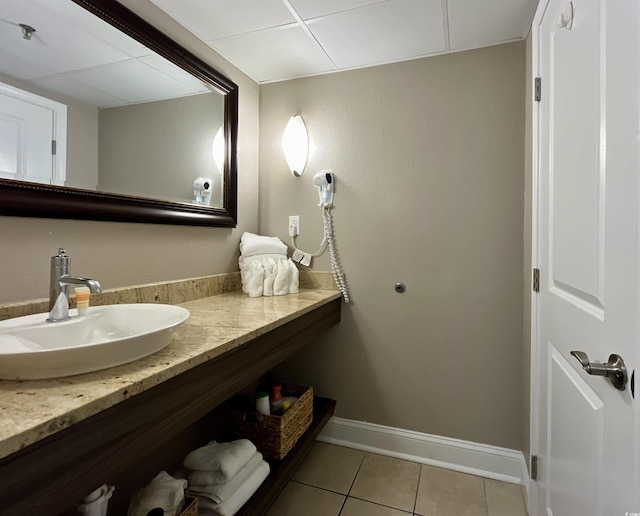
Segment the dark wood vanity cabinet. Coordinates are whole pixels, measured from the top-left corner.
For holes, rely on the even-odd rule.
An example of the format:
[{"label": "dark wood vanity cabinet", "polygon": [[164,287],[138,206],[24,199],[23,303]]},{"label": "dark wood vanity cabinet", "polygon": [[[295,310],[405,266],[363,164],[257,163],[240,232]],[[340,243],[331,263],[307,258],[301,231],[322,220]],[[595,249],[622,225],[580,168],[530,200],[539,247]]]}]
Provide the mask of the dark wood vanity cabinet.
[{"label": "dark wood vanity cabinet", "polygon": [[[238,391],[259,378],[303,346],[311,342],[324,330],[340,321],[340,299],[335,299],[237,348],[198,366],[0,460],[0,515],[42,516],[63,514],[72,509],[79,500],[103,484],[116,485],[113,502],[109,507],[109,515],[126,513],[124,502],[135,488],[145,484],[161,469],[171,469],[190,450],[224,432],[224,418],[216,408]],[[314,422],[289,455],[282,462],[272,464],[272,475],[242,510],[241,514],[263,514],[312,445],[314,439],[333,412],[335,401],[316,397],[314,401]]]}]

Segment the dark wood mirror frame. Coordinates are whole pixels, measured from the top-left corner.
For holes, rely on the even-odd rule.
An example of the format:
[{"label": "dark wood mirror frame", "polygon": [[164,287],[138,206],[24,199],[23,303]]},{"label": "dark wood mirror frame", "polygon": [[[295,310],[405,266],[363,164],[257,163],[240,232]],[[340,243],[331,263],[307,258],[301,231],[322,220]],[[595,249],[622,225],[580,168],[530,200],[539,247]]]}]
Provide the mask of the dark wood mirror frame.
[{"label": "dark wood mirror frame", "polygon": [[134,13],[114,0],[71,0],[201,80],[208,83],[225,96],[225,120],[224,125],[226,158],[223,183],[224,193],[223,208],[215,208],[116,194],[4,179],[0,179],[0,215],[13,216],[112,221],[206,226],[235,227],[237,222],[237,154],[238,104],[238,86]]}]

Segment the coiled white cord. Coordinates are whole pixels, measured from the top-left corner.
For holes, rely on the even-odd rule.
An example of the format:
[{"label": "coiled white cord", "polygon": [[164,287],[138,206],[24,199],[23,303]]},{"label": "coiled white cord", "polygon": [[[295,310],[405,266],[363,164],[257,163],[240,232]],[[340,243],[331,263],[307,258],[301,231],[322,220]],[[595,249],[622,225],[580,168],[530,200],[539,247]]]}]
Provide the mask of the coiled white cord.
[{"label": "coiled white cord", "polygon": [[333,221],[330,207],[323,207],[324,237],[328,244],[330,255],[331,268],[336,285],[341,292],[346,303],[350,303],[350,298],[347,286],[341,266],[340,261],[335,248],[335,243],[333,237]]},{"label": "coiled white cord", "polygon": [[317,257],[323,254],[328,246],[329,247],[331,268],[335,283],[342,294],[346,303],[350,303],[350,298],[348,289],[337,253],[333,236],[333,221],[330,207],[323,206],[323,239],[318,250],[314,254],[306,253],[297,247],[296,235],[292,235],[291,240],[294,250],[294,254],[293,258],[296,259],[296,252],[312,257]]}]

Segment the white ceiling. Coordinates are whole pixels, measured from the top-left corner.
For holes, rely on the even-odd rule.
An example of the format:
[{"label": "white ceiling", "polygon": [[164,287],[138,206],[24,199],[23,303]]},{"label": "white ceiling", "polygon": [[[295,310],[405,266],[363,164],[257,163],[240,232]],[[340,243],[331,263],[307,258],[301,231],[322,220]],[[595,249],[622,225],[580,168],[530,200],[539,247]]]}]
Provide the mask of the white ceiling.
[{"label": "white ceiling", "polygon": [[[538,0],[150,0],[259,83],[264,83],[357,68],[482,47],[519,40],[527,36]],[[111,107],[208,92],[204,84],[69,0],[0,0],[0,73],[37,88],[54,91],[98,107]],[[25,23],[37,28],[31,40],[24,39],[18,23]]]},{"label": "white ceiling", "polygon": [[151,0],[156,5],[259,83],[264,83],[394,62],[494,45],[523,39],[527,36],[538,0]]}]

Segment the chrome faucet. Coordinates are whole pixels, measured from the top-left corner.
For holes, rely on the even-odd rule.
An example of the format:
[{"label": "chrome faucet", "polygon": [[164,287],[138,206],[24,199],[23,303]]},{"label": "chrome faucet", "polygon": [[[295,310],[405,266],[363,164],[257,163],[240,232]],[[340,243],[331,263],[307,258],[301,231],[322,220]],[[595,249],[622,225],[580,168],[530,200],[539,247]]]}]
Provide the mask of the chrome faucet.
[{"label": "chrome faucet", "polygon": [[51,258],[50,283],[49,316],[46,322],[60,322],[70,319],[69,312],[69,304],[68,285],[73,284],[84,285],[89,288],[91,293],[97,293],[101,292],[101,287],[98,281],[92,279],[79,277],[70,276],[70,258],[64,249],[60,248],[58,254]]}]

